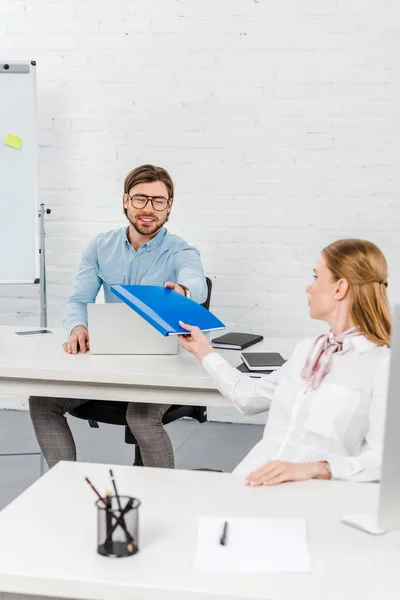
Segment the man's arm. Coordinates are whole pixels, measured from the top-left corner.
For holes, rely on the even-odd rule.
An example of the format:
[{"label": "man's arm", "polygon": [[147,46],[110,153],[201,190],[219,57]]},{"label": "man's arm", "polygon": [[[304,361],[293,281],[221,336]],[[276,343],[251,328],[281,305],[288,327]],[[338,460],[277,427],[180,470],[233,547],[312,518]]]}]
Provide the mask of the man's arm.
[{"label": "man's arm", "polygon": [[101,286],[101,280],[98,276],[97,247],[97,238],[94,238],[89,244],[83,254],[79,268],[73,284],[72,292],[66,302],[64,309],[64,325],[69,336],[74,328],[79,325],[87,327],[87,304],[94,303]]},{"label": "man's arm", "polygon": [[176,253],[174,259],[175,263],[176,281],[177,284],[181,284],[189,289],[191,299],[200,304],[205,302],[207,295],[207,285],[202,265],[199,251],[195,248],[189,246]]}]

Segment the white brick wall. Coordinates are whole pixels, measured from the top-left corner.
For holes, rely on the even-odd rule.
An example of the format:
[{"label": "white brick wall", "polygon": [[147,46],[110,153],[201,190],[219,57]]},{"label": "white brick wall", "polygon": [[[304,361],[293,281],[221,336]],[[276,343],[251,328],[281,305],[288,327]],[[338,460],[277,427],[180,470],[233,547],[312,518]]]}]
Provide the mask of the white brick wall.
[{"label": "white brick wall", "polygon": [[[304,290],[321,247],[343,236],[361,236],[379,243],[390,262],[390,296],[393,301],[400,296],[399,268],[400,178],[398,165],[400,142],[400,32],[396,25],[397,1],[339,0],[333,3],[316,0],[235,0],[225,1],[143,0],[0,0],[0,32],[2,55],[7,60],[30,59],[37,60],[39,123],[39,198],[53,211],[47,221],[48,296],[50,325],[60,325],[63,300],[67,294],[83,248],[93,234],[124,223],[121,208],[122,181],[128,171],[140,163],[153,162],[169,169],[176,183],[176,199],[169,228],[200,248],[206,271],[214,280],[213,309],[232,328],[259,331],[272,336],[300,337],[318,331],[321,326],[308,320]],[[0,290],[0,323],[38,323],[37,291],[14,287]]]}]

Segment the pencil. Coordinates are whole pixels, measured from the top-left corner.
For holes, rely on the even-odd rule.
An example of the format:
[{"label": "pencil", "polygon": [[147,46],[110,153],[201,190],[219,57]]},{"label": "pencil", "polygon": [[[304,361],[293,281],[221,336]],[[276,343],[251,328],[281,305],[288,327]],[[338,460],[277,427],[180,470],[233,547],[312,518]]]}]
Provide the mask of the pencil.
[{"label": "pencil", "polygon": [[98,491],[89,479],[90,478],[86,477],[85,478],[86,481],[98,497],[101,502],[107,507],[108,506],[106,500],[102,497]]},{"label": "pencil", "polygon": [[111,513],[115,520],[116,519],[118,518],[116,514],[111,510],[111,492],[109,492],[110,496],[110,501],[107,500],[101,496],[94,486],[92,482],[90,481],[89,477],[85,477],[85,482],[86,480],[98,498],[104,505],[106,507],[107,511]]}]

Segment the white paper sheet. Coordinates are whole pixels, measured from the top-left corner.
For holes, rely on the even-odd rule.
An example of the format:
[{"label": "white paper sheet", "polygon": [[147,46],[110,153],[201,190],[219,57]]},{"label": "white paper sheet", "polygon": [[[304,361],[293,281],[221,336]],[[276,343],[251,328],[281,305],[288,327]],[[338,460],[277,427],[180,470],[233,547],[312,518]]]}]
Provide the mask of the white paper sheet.
[{"label": "white paper sheet", "polygon": [[[197,551],[193,568],[204,571],[218,573],[271,573],[275,572],[294,573],[305,573],[311,571],[310,559],[308,549],[306,520],[296,518],[248,518],[226,517],[199,517]],[[219,543],[225,521],[228,522],[227,544],[223,546]]]}]

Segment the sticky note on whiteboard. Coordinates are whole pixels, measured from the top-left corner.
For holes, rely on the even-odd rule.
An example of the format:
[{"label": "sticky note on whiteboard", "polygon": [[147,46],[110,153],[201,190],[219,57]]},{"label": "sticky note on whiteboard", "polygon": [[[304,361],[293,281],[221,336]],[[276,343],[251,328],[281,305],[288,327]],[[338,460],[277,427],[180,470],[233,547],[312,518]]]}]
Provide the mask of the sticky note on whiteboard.
[{"label": "sticky note on whiteboard", "polygon": [[6,145],[12,148],[19,150],[21,149],[23,141],[22,138],[12,134],[6,134],[4,141],[4,145]]}]

